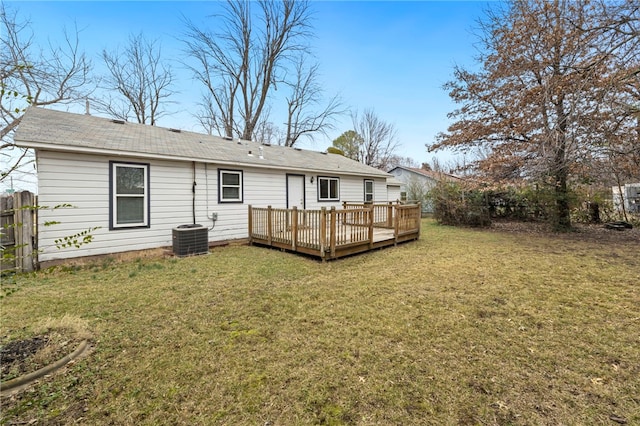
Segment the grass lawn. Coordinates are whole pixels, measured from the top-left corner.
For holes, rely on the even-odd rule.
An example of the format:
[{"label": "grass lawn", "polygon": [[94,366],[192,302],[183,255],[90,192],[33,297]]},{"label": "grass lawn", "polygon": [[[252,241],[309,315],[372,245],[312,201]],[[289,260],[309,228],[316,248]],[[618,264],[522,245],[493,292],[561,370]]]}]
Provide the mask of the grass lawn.
[{"label": "grass lawn", "polygon": [[13,397],[2,399],[3,424],[179,424],[278,425],[323,424],[543,425],[640,424],[640,243],[600,243],[550,235],[528,235],[443,227],[425,219],[420,241],[326,263],[274,250],[245,246],[217,248],[210,255],[179,259],[159,258],[120,263],[106,262],[75,270],[46,271],[20,278],[20,289],[2,301],[0,333],[3,343],[36,333],[38,328],[63,318],[81,325],[92,337],[93,353]]}]

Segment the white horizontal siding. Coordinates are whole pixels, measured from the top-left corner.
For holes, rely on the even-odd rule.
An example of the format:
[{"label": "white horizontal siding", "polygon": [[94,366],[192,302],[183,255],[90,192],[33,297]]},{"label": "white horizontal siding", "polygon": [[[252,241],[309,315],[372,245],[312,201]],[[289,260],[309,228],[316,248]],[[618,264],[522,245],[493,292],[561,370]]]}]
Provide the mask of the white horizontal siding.
[{"label": "white horizontal siding", "polygon": [[340,179],[340,197],[341,201],[354,202],[364,202],[364,178],[342,177]]},{"label": "white horizontal siding", "polygon": [[400,200],[401,198],[401,187],[399,186],[387,186],[387,198],[389,201],[393,201]]},{"label": "white horizontal siding", "polygon": [[[306,209],[319,209],[323,207],[328,208],[334,207],[339,208],[342,206],[342,202],[351,202],[360,203],[364,202],[364,184],[365,178],[343,175],[332,175],[329,177],[336,177],[340,179],[340,200],[336,202],[332,202],[318,201],[317,196],[318,192],[317,185],[317,177],[314,175],[314,183],[310,183],[310,175],[305,178],[306,199]],[[386,183],[386,179],[377,179],[365,179],[368,180],[374,180],[374,202],[387,202]]]},{"label": "white horizontal siding", "polygon": [[381,202],[395,201],[395,198],[389,198],[387,188],[386,179],[375,179],[374,182],[374,202],[378,203]]},{"label": "white horizontal siding", "polygon": [[[117,158],[38,151],[39,205],[52,207],[59,204],[73,204],[72,208],[40,210],[38,220],[38,239],[41,261],[159,247],[172,245],[171,229],[177,225],[192,222],[191,209],[191,184],[193,180],[190,163],[159,161],[140,161],[134,158]],[[150,228],[109,230],[109,160],[117,161],[146,163],[150,164]],[[94,241],[80,248],[58,249],[54,241],[80,232],[93,227],[101,228],[92,232]],[[61,223],[51,226],[43,226],[48,221],[56,221]]]},{"label": "white horizontal siding", "polygon": [[[41,209],[38,219],[39,227],[38,237],[41,261],[161,247],[172,245],[172,229],[178,225],[193,223],[193,192],[194,172],[193,163],[157,160],[141,161],[137,159],[78,154],[64,154],[47,151],[38,151],[39,204],[51,207],[60,204],[72,204],[73,208]],[[222,241],[247,237],[248,206],[286,208],[287,179],[285,171],[248,168],[243,169],[243,203],[218,203],[218,173],[220,169],[227,170],[234,167],[220,167],[214,164],[197,163],[195,167],[195,222],[214,229],[209,230],[209,241]],[[109,230],[109,161],[117,161],[149,164],[150,188],[150,228]],[[340,202],[317,202],[317,175],[311,184],[311,175],[305,175],[305,187],[306,209],[340,207],[342,201],[363,201],[364,178],[360,177],[336,176],[340,178]],[[93,227],[101,227],[93,232],[93,241],[79,249],[57,249],[54,241]],[[375,182],[375,201],[386,201],[386,180],[377,178]],[[215,225],[210,218],[212,213],[218,213]],[[57,225],[43,226],[48,221],[59,221]]]}]

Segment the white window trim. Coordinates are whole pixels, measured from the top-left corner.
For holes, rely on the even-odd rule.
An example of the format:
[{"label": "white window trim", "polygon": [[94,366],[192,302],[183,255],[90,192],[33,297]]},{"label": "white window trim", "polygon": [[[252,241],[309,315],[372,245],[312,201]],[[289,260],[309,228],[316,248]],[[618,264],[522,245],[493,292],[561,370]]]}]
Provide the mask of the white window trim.
[{"label": "white window trim", "polygon": [[[219,169],[219,203],[243,203],[243,170],[237,170]],[[223,174],[234,174],[239,176],[239,185],[223,185]],[[224,198],[224,193],[223,189],[228,187],[229,188],[238,188],[238,198]]]},{"label": "white window trim", "polygon": [[[364,182],[364,202],[373,202],[374,200],[375,188],[375,184],[374,180],[369,179],[365,179]],[[370,183],[371,185],[371,191],[369,194],[367,191],[367,184]],[[367,199],[367,195],[368,195],[372,196],[370,200]]]},{"label": "white window trim", "polygon": [[[149,164],[118,162],[111,162],[111,195],[112,199],[111,208],[111,229],[136,228],[145,227],[149,227]],[[143,194],[117,194],[117,167],[138,168],[143,170],[143,175],[144,189]],[[143,221],[141,222],[120,224],[117,223],[117,209],[118,198],[143,198]]]},{"label": "white window trim", "polygon": [[[340,201],[340,179],[336,177],[318,177],[317,189],[318,193],[318,201]],[[328,181],[328,188],[329,196],[324,199],[321,195],[321,191],[320,189],[322,181]],[[337,192],[336,197],[331,197],[331,181],[337,181]]]}]

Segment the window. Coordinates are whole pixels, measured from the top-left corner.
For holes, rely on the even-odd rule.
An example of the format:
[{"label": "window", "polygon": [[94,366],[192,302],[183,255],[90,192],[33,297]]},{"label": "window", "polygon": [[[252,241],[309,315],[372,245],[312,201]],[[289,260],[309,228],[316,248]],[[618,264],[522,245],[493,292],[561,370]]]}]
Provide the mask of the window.
[{"label": "window", "polygon": [[242,171],[236,170],[219,170],[219,203],[243,203],[243,176]]},{"label": "window", "polygon": [[149,164],[125,163],[110,162],[110,229],[141,227],[149,227],[150,222],[149,217]]},{"label": "window", "polygon": [[374,200],[374,181],[372,180],[364,180],[364,201],[367,202],[373,202]]},{"label": "window", "polygon": [[339,201],[339,178],[325,177],[318,177],[318,201]]}]

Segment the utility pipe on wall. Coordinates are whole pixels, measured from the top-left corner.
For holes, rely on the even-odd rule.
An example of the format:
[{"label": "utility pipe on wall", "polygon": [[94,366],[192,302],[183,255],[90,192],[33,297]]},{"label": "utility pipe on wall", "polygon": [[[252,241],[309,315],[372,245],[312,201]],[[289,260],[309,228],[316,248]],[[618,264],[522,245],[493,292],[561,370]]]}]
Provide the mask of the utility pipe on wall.
[{"label": "utility pipe on wall", "polygon": [[192,162],[193,172],[192,196],[192,207],[193,223],[195,226],[196,222],[196,208],[195,204],[196,200],[196,184],[197,186],[196,179],[196,161]]}]

